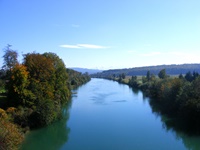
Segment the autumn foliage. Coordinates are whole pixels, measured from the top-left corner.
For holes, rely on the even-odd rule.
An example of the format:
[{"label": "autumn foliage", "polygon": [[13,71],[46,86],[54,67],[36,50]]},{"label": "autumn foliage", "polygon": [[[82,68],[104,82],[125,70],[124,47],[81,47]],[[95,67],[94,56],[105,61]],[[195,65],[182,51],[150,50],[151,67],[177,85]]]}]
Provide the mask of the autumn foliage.
[{"label": "autumn foliage", "polygon": [[54,121],[60,117],[61,117],[61,109],[63,104],[69,100],[70,96],[70,91],[68,83],[68,75],[65,66],[63,62],[56,54],[50,53],[41,54],[35,53],[31,53],[24,55],[24,61],[22,64],[18,64],[13,67],[11,71],[11,77],[8,84],[7,84],[9,107],[13,107],[17,108],[16,112],[12,115],[15,122],[24,126],[29,126],[32,128],[47,125]]},{"label": "autumn foliage", "polygon": [[23,133],[22,134],[20,127],[15,124],[14,124],[10,121],[9,120],[9,116],[7,114],[4,110],[0,108],[0,149],[3,150],[17,150],[19,147],[24,138]]},{"label": "autumn foliage", "polygon": [[[76,82],[76,86],[84,83],[90,80],[89,75],[83,75],[79,73],[67,70],[63,62],[56,54],[52,53],[46,53],[42,54],[36,53],[29,53],[24,55],[23,63],[22,61],[21,65],[17,60],[17,53],[9,48],[5,52],[4,59],[5,63],[4,70],[5,74],[4,76],[5,87],[4,106],[0,102],[0,107],[2,107],[6,110],[0,109],[0,149],[5,150],[12,150],[18,149],[23,139],[23,133],[27,131],[30,128],[36,128],[48,125],[58,119],[62,117],[62,106],[70,100],[71,93],[70,88],[75,86],[71,84]],[[69,78],[68,72],[71,76]]]}]

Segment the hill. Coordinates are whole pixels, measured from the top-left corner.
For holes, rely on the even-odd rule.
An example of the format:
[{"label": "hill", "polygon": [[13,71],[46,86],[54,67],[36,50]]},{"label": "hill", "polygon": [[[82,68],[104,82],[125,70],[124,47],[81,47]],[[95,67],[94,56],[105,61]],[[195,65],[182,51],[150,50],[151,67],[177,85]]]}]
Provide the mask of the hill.
[{"label": "hill", "polygon": [[79,72],[84,73],[88,72],[86,73],[90,74],[94,74],[100,72],[102,72],[102,70],[94,69],[80,68],[74,67],[76,68],[69,68]]},{"label": "hill", "polygon": [[192,72],[195,71],[199,73],[200,73],[200,64],[186,64],[176,65],[172,64],[174,65],[164,65],[154,66],[138,67],[126,69],[117,69],[107,70],[100,73],[97,73],[90,76],[95,77],[103,77],[101,78],[108,77],[114,75],[118,76],[119,75],[123,73],[124,73],[128,76],[142,76],[146,75],[147,71],[149,71],[155,75],[159,75],[158,74],[162,69],[166,69],[166,73],[170,75],[174,75],[185,74],[190,71]]}]

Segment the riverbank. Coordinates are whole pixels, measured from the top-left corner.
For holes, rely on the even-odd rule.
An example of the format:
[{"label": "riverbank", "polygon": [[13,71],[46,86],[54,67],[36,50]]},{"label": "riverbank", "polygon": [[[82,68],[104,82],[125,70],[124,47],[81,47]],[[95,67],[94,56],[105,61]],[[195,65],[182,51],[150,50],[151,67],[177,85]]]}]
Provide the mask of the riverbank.
[{"label": "riverbank", "polygon": [[180,129],[188,134],[196,135],[200,135],[200,80],[199,76],[194,77],[194,74],[192,80],[188,81],[186,75],[185,77],[180,75],[175,77],[166,76],[165,78],[160,78],[153,76],[147,76],[139,77],[135,76],[122,78],[118,77],[113,78],[107,78],[107,79],[116,81],[120,83],[128,85],[132,88],[143,91],[144,95],[151,98],[150,103],[153,109],[162,114],[167,116],[172,119],[168,123],[171,127]]},{"label": "riverbank", "polygon": [[42,54],[36,53],[30,53],[25,55],[24,56],[24,62],[14,64],[10,69],[6,70],[1,70],[0,83],[0,91],[1,89],[0,101],[0,149],[13,150],[18,149],[24,137],[24,134],[30,130],[47,126],[58,120],[62,118],[62,109],[64,105],[70,101],[72,93],[71,92],[72,88],[77,87],[91,80],[88,74],[82,74],[72,70],[66,68],[63,61],[54,53],[46,53]]},{"label": "riverbank", "polygon": [[[19,108],[11,107],[7,108],[6,105],[7,98],[4,93],[2,96],[0,96],[0,132],[0,149],[4,150],[18,150],[23,142],[26,136],[32,129],[30,126],[25,126],[23,125],[24,119],[29,119],[23,116],[24,113],[22,112],[23,108]],[[90,78],[83,77],[84,81],[81,82],[81,84],[76,85],[76,88],[90,81]],[[53,123],[58,120],[63,119],[63,115],[48,125],[47,126],[51,125]],[[45,126],[40,126],[42,127],[37,127],[38,129]],[[71,92],[72,96],[75,93]],[[69,100],[67,103],[71,103]],[[75,88],[73,85],[71,87]],[[63,104],[66,105],[70,105],[68,104]],[[16,123],[16,119],[18,119],[17,121]],[[5,108],[3,109],[1,109],[1,108]],[[21,121],[21,125],[20,123]]]},{"label": "riverbank", "polygon": [[143,150],[156,149],[168,150],[171,149],[186,150],[191,149],[191,147],[199,146],[198,138],[193,139],[193,138],[185,136],[183,133],[170,130],[169,131],[164,127],[162,122],[164,118],[160,115],[156,115],[152,110],[149,104],[149,98],[144,98],[142,91],[133,91],[133,89],[126,85],[111,81],[102,79],[91,79],[91,81],[76,89],[76,96],[72,96],[72,105],[65,109],[64,110],[66,118],[60,120],[50,125],[50,126],[29,132],[24,143],[22,150],[48,149],[63,150],[105,150],[109,149],[120,150],[124,149],[127,150],[139,149]]}]

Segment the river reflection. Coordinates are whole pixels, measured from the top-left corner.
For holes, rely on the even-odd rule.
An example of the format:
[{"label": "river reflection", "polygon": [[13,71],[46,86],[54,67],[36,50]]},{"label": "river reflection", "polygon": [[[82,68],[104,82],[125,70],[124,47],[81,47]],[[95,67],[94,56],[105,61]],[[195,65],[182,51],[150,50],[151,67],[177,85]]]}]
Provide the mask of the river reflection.
[{"label": "river reflection", "polygon": [[[149,103],[151,107],[152,111],[153,114],[157,117],[159,117],[162,122],[162,128],[168,132],[172,132],[176,138],[183,141],[183,143],[188,150],[200,150],[200,136],[196,134],[195,129],[197,129],[190,126],[192,125],[187,124],[184,122],[180,120],[174,119],[176,118],[172,118],[166,117],[167,116],[161,114],[160,111],[159,106],[156,104],[152,102],[154,101],[148,100]],[[144,95],[143,99],[145,100],[146,98]]]},{"label": "river reflection", "polygon": [[[126,85],[111,81],[102,79],[92,79],[89,83],[77,89],[77,95],[72,98],[72,105],[68,108],[64,109],[64,119],[57,122],[45,128],[30,132],[23,146],[23,150],[34,150],[38,149],[45,150],[135,150],[200,150],[200,138],[197,136],[190,136],[172,126],[170,119],[161,115],[156,107],[152,105],[151,101],[142,94],[142,92],[131,88]],[[68,117],[70,112],[70,118]]]},{"label": "river reflection", "polygon": [[70,133],[70,129],[67,125],[67,124],[69,117],[69,111],[68,111],[71,106],[71,102],[65,106],[63,110],[63,118],[60,120],[46,127],[40,129],[34,130],[27,134],[26,139],[23,144],[21,148],[21,150],[59,150],[62,146],[62,145],[68,141],[69,133]]}]

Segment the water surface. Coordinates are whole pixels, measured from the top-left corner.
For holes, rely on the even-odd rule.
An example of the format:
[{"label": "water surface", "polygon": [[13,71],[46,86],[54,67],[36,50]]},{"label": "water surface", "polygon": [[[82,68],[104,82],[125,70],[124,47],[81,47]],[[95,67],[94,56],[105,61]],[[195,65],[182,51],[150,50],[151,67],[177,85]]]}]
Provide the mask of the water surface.
[{"label": "water surface", "polygon": [[126,85],[123,85],[116,82],[102,79],[92,79],[90,82],[77,89],[77,94],[72,97],[72,103],[64,109],[64,118],[61,120],[47,127],[38,130],[32,131],[28,134],[24,143],[21,149],[28,150],[73,150],[143,150],[185,150],[190,149],[195,150],[199,150],[200,146],[200,137],[190,137],[183,133],[177,132],[171,129],[167,129],[162,116],[152,112],[148,98],[144,98],[142,92],[134,91]]}]

